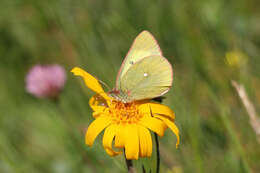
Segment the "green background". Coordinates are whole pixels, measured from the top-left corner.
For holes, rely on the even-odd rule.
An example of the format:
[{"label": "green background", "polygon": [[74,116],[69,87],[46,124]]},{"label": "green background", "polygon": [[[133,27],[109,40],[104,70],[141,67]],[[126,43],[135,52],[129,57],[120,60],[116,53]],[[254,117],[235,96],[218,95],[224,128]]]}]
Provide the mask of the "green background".
[{"label": "green background", "polygon": [[[79,66],[100,79],[113,88],[117,72],[134,38],[143,30],[149,30],[157,39],[165,57],[172,63],[174,70],[174,79],[173,86],[167,94],[164,103],[173,109],[176,114],[176,123],[180,129],[181,141],[179,149],[175,149],[176,137],[168,130],[163,138],[160,138],[161,156],[161,173],[208,172],[260,172],[260,148],[254,131],[250,125],[248,115],[230,81],[235,80],[244,85],[249,96],[259,114],[260,90],[260,17],[260,0],[157,0],[107,0],[1,0],[0,4],[0,172],[7,173],[61,173],[102,172],[109,173],[126,172],[124,160],[122,156],[111,158],[104,151],[99,136],[92,148],[84,145],[84,131],[93,120],[88,100],[94,93],[84,86],[83,81],[73,76],[69,71],[75,66]],[[36,64],[51,64],[54,63],[61,64],[67,70],[67,82],[58,102],[53,102],[47,99],[38,99],[26,93],[24,79],[30,67]],[[147,167],[154,167],[154,156],[151,160],[145,158],[134,163],[138,169],[143,161]],[[226,56],[231,52],[233,56]]]}]

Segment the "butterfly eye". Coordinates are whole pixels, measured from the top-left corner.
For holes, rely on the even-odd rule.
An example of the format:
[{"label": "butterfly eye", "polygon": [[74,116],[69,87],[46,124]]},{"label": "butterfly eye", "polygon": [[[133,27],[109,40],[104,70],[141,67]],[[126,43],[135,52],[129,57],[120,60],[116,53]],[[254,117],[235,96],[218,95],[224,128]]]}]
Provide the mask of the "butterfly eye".
[{"label": "butterfly eye", "polygon": [[131,61],[128,63],[133,64],[134,64],[134,61]]}]

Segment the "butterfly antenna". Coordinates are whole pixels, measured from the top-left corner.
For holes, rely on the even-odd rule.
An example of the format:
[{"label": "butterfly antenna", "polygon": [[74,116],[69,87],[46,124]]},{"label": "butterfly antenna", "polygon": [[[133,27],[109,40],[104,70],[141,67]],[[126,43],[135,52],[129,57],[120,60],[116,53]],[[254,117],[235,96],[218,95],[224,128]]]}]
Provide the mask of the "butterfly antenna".
[{"label": "butterfly antenna", "polygon": [[111,88],[104,82],[98,79],[98,81],[108,89],[108,91],[111,91]]}]

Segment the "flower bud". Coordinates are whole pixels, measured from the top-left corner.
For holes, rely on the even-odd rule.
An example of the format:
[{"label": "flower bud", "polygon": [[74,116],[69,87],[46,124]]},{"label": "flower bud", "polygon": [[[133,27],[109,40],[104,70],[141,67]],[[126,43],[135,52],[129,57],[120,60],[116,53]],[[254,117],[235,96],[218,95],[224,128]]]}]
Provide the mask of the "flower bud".
[{"label": "flower bud", "polygon": [[63,88],[66,80],[66,74],[64,68],[59,65],[55,64],[51,65],[36,65],[31,68],[28,73],[25,80],[26,84],[26,91],[31,94],[39,98],[57,98],[60,92]]}]

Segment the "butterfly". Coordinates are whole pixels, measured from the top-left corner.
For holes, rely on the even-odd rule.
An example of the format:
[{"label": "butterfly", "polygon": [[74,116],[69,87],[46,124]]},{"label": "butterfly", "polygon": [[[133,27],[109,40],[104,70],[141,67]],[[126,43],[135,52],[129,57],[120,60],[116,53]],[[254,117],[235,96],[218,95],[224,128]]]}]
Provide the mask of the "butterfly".
[{"label": "butterfly", "polygon": [[110,96],[122,102],[127,103],[138,100],[151,99],[161,96],[168,92],[172,85],[173,77],[173,72],[171,64],[169,63],[167,59],[163,57],[162,52],[156,40],[151,33],[147,31],[143,31],[136,37],[121,66],[118,73],[116,80],[116,85],[114,89],[110,93],[109,91]]}]

